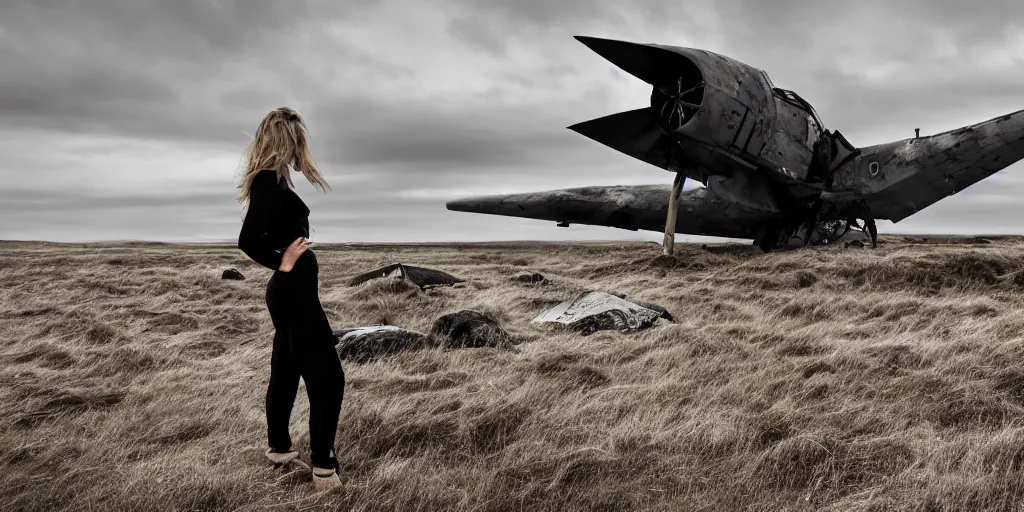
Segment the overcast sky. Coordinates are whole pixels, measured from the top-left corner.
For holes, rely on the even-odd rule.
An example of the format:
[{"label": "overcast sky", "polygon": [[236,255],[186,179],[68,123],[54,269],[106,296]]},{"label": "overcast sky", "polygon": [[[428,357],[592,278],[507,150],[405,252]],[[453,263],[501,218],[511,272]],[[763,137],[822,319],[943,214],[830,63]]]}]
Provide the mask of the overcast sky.
[{"label": "overcast sky", "polygon": [[[669,183],[672,176],[565,129],[573,123],[647,105],[649,86],[620,71],[571,37],[583,35],[702,48],[725,54],[767,71],[777,86],[794,90],[813,104],[828,127],[842,131],[854,145],[863,146],[909,137],[918,126],[926,136],[1024,108],[1024,5],[1020,0],[952,1],[649,0],[627,3],[609,0],[307,0],[3,0],[0,13],[0,239],[71,241],[122,239],[174,241],[236,240],[244,208],[234,200],[242,150],[265,112],[282,105],[292,106],[305,116],[313,136],[312,149],[334,191],[322,194],[300,179],[296,189],[310,207],[314,240],[324,242],[561,239],[659,240],[661,235],[595,227],[556,228],[554,223],[446,211],[445,201],[465,195],[520,192],[589,185]],[[879,223],[882,232],[1024,233],[1024,165],[1018,164],[896,225]]]}]

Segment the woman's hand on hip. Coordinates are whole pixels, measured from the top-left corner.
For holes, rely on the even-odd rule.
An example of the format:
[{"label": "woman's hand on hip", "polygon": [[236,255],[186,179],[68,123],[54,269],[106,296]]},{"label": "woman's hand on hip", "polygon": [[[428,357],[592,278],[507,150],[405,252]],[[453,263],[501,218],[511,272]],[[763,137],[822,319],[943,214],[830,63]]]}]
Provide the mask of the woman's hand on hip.
[{"label": "woman's hand on hip", "polygon": [[278,270],[285,272],[290,272],[295,263],[301,254],[306,251],[310,244],[309,240],[303,237],[299,237],[289,245],[289,246],[283,254],[281,264]]}]

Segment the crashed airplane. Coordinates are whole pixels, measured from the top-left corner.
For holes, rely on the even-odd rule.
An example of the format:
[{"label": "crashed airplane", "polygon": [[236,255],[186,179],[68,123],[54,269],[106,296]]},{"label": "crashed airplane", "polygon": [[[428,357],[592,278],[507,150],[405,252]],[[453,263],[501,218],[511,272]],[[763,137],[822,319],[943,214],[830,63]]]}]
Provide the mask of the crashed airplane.
[{"label": "crashed airplane", "polygon": [[[811,105],[794,92],[776,87],[765,72],[725,56],[703,50],[578,36],[577,40],[617,66],[652,86],[650,106],[572,125],[570,129],[614,149],[675,174],[673,185],[603,186],[459,199],[446,204],[449,210],[550,220],[561,226],[584,224],[636,230],[665,231],[665,252],[671,254],[675,233],[749,239],[765,251],[833,243],[851,230],[864,231],[874,247],[877,243],[876,219],[898,222],[1024,158],[1024,110],[951,131],[862,148],[854,147],[840,132],[827,130]],[[682,190],[686,178],[705,185],[691,190]]]}]

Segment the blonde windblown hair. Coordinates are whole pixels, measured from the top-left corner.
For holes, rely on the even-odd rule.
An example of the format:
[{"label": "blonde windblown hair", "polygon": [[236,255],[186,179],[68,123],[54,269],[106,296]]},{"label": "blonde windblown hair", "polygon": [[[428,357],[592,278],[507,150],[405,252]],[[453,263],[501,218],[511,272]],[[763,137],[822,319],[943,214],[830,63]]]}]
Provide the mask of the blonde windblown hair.
[{"label": "blonde windblown hair", "polygon": [[290,186],[294,186],[289,173],[289,165],[302,174],[314,186],[326,192],[330,188],[310,153],[308,143],[309,136],[306,124],[296,111],[287,107],[281,107],[268,113],[260,123],[253,139],[244,152],[245,166],[239,188],[238,201],[243,204],[248,201],[252,182],[258,172],[267,169],[275,170],[279,176],[287,180]]}]

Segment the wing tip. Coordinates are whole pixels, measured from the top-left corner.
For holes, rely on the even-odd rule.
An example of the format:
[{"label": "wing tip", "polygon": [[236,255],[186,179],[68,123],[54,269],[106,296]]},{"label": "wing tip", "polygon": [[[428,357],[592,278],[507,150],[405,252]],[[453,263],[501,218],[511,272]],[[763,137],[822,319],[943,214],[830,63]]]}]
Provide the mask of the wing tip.
[{"label": "wing tip", "polygon": [[467,212],[472,203],[472,198],[460,198],[446,202],[446,209],[450,211],[458,211]]}]

